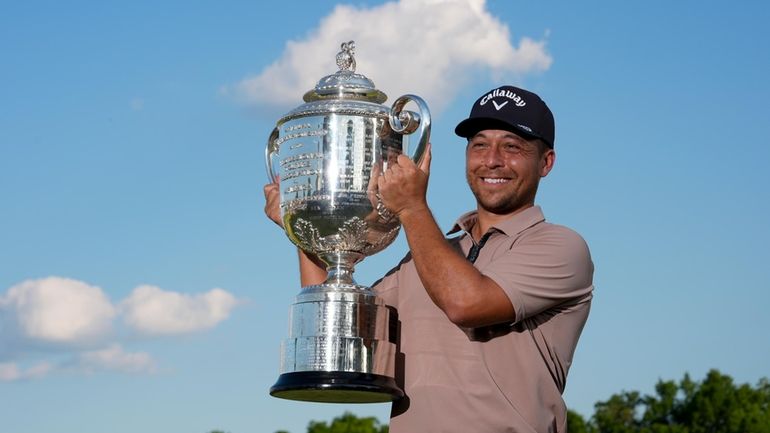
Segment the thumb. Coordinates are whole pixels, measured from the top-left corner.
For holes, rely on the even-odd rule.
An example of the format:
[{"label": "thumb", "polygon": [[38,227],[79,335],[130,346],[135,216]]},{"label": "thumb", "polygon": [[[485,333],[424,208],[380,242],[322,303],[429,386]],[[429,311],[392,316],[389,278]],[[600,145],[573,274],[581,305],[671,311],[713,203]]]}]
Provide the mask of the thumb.
[{"label": "thumb", "polygon": [[419,164],[419,169],[426,174],[430,174],[431,155],[431,151],[432,147],[431,142],[427,143],[425,151]]}]

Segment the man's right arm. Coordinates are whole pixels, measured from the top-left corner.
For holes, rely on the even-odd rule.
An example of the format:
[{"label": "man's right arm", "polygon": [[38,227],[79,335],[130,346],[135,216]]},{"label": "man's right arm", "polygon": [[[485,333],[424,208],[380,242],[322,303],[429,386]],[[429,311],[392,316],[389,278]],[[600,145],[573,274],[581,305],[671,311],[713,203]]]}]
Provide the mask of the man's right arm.
[{"label": "man's right arm", "polygon": [[[324,264],[316,257],[311,255],[299,248],[297,248],[298,254],[301,285],[304,286],[320,284],[325,281],[327,274]],[[264,189],[265,199],[265,213],[269,219],[276,223],[278,226],[283,228],[283,225],[280,214],[280,197],[279,184],[276,182],[265,185]]]}]

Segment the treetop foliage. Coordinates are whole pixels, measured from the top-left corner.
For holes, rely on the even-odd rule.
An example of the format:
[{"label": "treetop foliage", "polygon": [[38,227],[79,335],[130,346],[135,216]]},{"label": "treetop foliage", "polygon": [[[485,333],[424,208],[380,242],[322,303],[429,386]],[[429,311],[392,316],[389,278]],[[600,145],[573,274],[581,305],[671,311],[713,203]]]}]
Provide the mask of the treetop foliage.
[{"label": "treetop foliage", "polygon": [[735,385],[732,378],[712,369],[701,383],[694,382],[687,373],[681,381],[659,381],[655,387],[655,395],[642,395],[636,391],[626,391],[613,395],[606,401],[595,403],[595,414],[587,421],[571,410],[568,417],[568,432],[573,433],[770,433],[770,383],[765,377],[754,387],[747,384]]},{"label": "treetop foliage", "polygon": [[350,412],[346,412],[341,416],[334,418],[331,423],[311,421],[308,427],[307,433],[388,433],[389,427],[386,425],[381,426],[378,420],[374,417],[359,418]]}]

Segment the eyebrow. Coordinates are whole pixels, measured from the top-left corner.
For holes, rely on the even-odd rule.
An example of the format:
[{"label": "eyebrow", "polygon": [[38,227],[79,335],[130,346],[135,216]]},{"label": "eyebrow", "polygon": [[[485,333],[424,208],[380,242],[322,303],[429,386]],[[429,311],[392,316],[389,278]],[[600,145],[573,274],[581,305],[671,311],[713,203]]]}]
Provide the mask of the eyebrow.
[{"label": "eyebrow", "polygon": [[[509,131],[505,131],[503,138],[512,138],[520,141],[523,143],[529,143],[529,140],[528,140],[513,132]],[[482,138],[490,138],[482,131],[478,132],[474,136],[469,138],[468,141],[470,141],[477,137]]]}]

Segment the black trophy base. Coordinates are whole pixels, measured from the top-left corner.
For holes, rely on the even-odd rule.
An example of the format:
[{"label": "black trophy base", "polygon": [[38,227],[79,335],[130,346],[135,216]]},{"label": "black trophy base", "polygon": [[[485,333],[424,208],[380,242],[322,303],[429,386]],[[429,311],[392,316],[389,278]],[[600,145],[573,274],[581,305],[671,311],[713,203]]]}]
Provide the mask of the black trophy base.
[{"label": "black trophy base", "polygon": [[279,398],[302,401],[334,403],[374,403],[389,402],[404,396],[403,392],[396,384],[394,379],[383,375],[363,373],[334,371],[304,371],[281,374],[275,384],[270,389],[270,395]]}]

